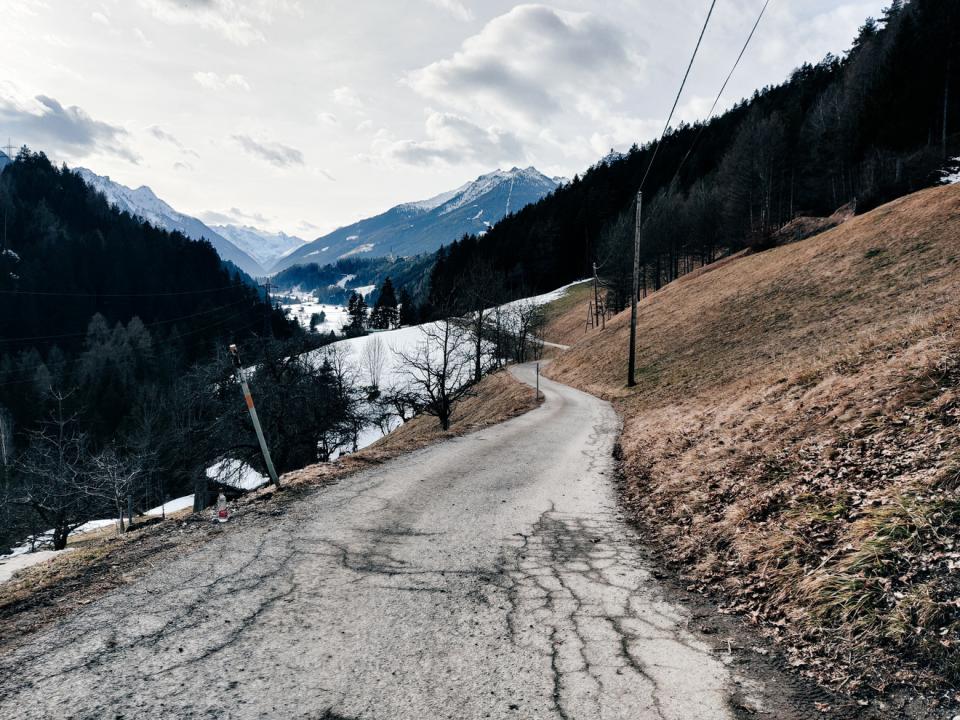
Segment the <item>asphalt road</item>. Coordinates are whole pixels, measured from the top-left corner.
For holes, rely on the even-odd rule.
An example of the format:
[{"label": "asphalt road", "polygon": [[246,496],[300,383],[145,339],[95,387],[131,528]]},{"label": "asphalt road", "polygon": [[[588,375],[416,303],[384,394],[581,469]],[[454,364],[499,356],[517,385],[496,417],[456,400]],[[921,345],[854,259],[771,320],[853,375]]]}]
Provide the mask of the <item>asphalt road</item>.
[{"label": "asphalt road", "polygon": [[[236,717],[408,719],[453,718],[715,719],[733,717],[727,703],[735,685],[741,694],[751,691],[718,654],[686,632],[686,611],[672,603],[645,566],[631,529],[619,517],[612,486],[612,449],[619,421],[609,405],[583,393],[542,379],[546,402],[540,408],[498,426],[422,450],[344,480],[291,505],[278,517],[242,517],[202,548],[97,601],[0,660],[0,718]],[[531,367],[513,369],[522,380],[533,381]]]}]

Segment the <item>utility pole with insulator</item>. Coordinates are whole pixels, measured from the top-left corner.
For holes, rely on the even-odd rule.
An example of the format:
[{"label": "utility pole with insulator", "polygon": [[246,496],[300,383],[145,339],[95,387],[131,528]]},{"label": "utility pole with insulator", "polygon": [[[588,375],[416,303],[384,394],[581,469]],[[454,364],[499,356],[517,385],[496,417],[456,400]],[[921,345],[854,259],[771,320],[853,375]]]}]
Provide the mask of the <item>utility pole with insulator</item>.
[{"label": "utility pole with insulator", "polygon": [[229,348],[248,410],[257,436],[268,473],[273,483],[279,487],[280,483],[262,429],[253,400],[251,392],[242,367],[237,346],[232,344]]},{"label": "utility pole with insulator", "polygon": [[631,309],[631,319],[628,366],[628,386],[633,388],[636,384],[635,374],[636,370],[636,339],[638,307],[640,252],[642,225],[642,190],[637,193],[636,210],[636,216],[632,286]]},{"label": "utility pole with insulator", "polygon": [[594,261],[593,266],[593,276],[594,298],[594,310],[595,318],[594,325],[595,327],[600,325],[600,309],[599,286],[599,282],[596,263]]}]

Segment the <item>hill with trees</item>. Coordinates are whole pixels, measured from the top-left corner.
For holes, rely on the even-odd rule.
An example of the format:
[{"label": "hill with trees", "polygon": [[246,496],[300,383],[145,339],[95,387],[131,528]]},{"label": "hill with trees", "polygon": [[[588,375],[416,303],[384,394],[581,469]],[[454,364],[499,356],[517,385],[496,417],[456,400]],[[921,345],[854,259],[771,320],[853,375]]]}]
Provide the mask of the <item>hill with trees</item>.
[{"label": "hill with trees", "polygon": [[[228,343],[242,344],[248,361],[289,356],[294,341],[300,349],[315,347],[320,339],[305,335],[244,276],[221,260],[212,246],[155,227],[113,207],[68,168],[56,169],[44,155],[23,150],[0,174],[0,209],[4,222],[0,260],[0,449],[0,545],[33,530],[55,529],[62,535],[94,513],[112,509],[111,502],[134,495],[137,504],[161,501],[169,490],[191,489],[206,467],[229,449],[256,462],[256,445],[243,433],[244,411],[225,356]],[[321,378],[277,360],[274,386],[292,377],[298,385],[332,385],[329,371]],[[229,425],[228,418],[236,425],[218,435],[214,430]]]},{"label": "hill with trees", "polygon": [[960,92],[956,88],[956,68],[960,67],[960,44],[956,39],[960,10],[953,0],[895,0],[879,19],[865,21],[848,54],[801,66],[781,85],[765,88],[722,115],[703,123],[673,127],[661,141],[633,147],[623,158],[610,157],[545,198],[505,218],[483,236],[469,235],[447,247],[439,256],[431,278],[431,299],[436,306],[481,267],[502,276],[507,294],[515,297],[546,291],[592,274],[595,262],[612,290],[611,303],[618,309],[626,304],[632,259],[635,196],[655,151],[659,150],[644,191],[643,286],[652,290],[724,253],[768,244],[774,232],[798,216],[824,216],[853,201],[861,213],[895,198],[937,183],[947,159],[957,153],[960,124]]}]

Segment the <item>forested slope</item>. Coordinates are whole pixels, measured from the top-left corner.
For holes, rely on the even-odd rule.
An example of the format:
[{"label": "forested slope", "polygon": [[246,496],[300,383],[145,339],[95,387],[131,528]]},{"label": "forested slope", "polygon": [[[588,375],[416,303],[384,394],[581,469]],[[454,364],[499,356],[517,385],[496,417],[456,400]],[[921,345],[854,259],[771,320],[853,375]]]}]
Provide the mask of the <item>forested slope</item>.
[{"label": "forested slope", "polygon": [[[158,229],[111,207],[76,174],[53,167],[45,156],[25,150],[0,173],[0,212],[4,220],[0,266],[0,550],[6,543],[52,527],[64,532],[99,513],[115,511],[110,499],[131,496],[136,505],[162,502],[167,491],[190,487],[224,448],[212,442],[211,421],[223,412],[200,391],[230,377],[230,364],[224,360],[227,344],[266,335],[283,338],[298,334],[298,328],[264,300],[258,289],[222,262],[210,244]],[[255,360],[259,344],[248,348],[248,360]],[[235,434],[228,440],[236,446],[244,436]]]},{"label": "forested slope", "polygon": [[[867,20],[847,55],[801,66],[781,85],[766,88],[705,125],[674,127],[663,140],[644,192],[643,286],[653,289],[719,255],[750,245],[764,246],[778,228],[800,215],[823,216],[854,200],[860,212],[938,182],[940,168],[957,152],[960,135],[960,92],[955,81],[960,65],[960,45],[955,38],[960,12],[954,0],[895,0],[879,21]],[[591,274],[594,261],[612,288],[611,304],[623,308],[629,293],[635,197],[657,144],[634,147],[623,159],[598,164],[550,196],[501,221],[483,237],[467,237],[441,252],[432,278],[433,298],[438,301],[454,291],[464,276],[489,267],[504,277],[508,293],[515,296],[545,291]]]}]

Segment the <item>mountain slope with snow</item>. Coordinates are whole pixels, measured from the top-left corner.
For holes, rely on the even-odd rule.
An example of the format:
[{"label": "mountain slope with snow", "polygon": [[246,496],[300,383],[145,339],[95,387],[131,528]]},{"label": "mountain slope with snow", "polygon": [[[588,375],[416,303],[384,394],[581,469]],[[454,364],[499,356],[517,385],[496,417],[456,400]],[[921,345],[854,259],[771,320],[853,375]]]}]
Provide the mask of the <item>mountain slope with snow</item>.
[{"label": "mountain slope with snow", "polygon": [[304,245],[306,241],[301,238],[283,233],[271,233],[249,226],[227,225],[212,225],[212,229],[221,236],[225,238],[260,263],[264,268],[268,268],[281,258],[289,254]]},{"label": "mountain slope with snow", "polygon": [[381,214],[339,229],[308,244],[279,260],[271,270],[277,272],[294,265],[311,263],[328,264],[341,258],[354,256],[379,257],[391,255],[410,256],[437,250],[443,244],[448,244],[467,233],[482,233],[505,216],[541,199],[557,187],[559,183],[531,167],[526,169],[496,170],[458,188],[423,201],[401,204]]},{"label": "mountain slope with snow", "polygon": [[266,274],[264,269],[259,262],[196,218],[178,212],[163,200],[157,197],[149,187],[145,186],[133,189],[116,182],[105,176],[101,176],[85,168],[78,168],[73,171],[78,175],[90,186],[104,195],[109,203],[118,209],[139,217],[156,227],[180,233],[195,240],[206,240],[212,245],[222,259],[231,262],[247,273],[254,277]]}]

